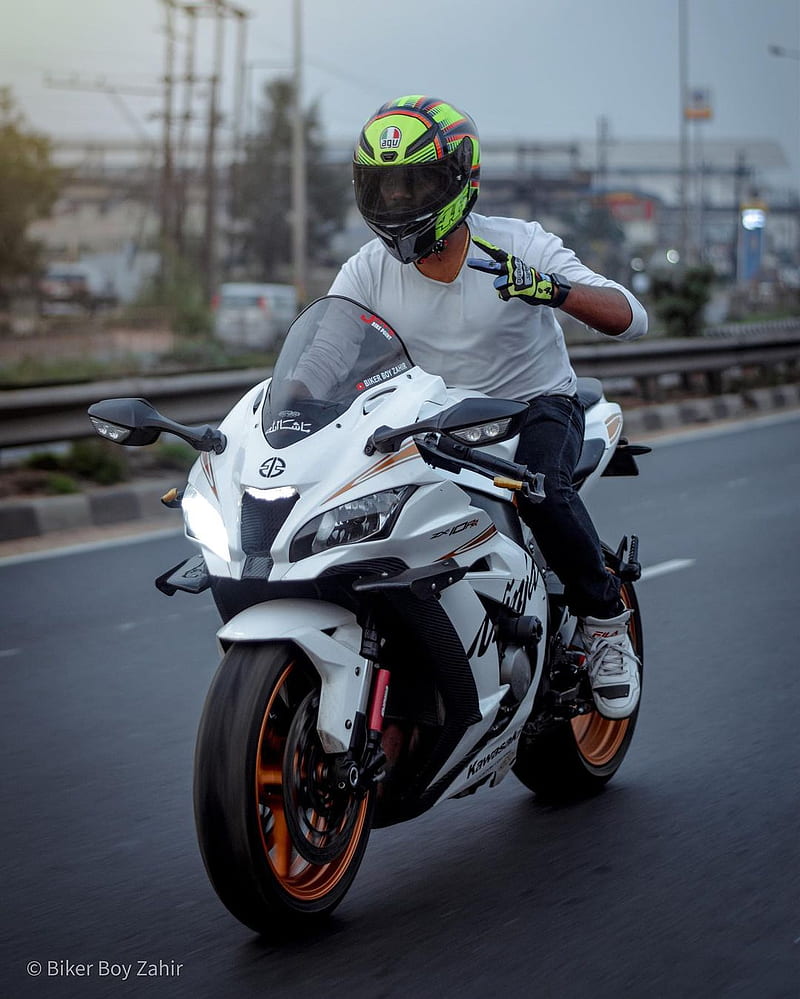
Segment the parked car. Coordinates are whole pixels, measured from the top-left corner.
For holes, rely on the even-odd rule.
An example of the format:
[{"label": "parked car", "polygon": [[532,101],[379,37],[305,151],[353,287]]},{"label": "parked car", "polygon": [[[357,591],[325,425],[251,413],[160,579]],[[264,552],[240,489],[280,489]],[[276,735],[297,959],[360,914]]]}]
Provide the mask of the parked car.
[{"label": "parked car", "polygon": [[215,312],[215,335],[222,341],[232,346],[260,349],[272,349],[280,340],[297,314],[298,308],[296,290],[292,285],[269,283],[226,283],[221,286],[213,304]]},{"label": "parked car", "polygon": [[79,262],[56,262],[49,264],[38,283],[38,294],[41,314],[46,315],[80,314],[86,312],[93,312],[99,307],[117,305],[118,297],[112,280],[91,264]]}]

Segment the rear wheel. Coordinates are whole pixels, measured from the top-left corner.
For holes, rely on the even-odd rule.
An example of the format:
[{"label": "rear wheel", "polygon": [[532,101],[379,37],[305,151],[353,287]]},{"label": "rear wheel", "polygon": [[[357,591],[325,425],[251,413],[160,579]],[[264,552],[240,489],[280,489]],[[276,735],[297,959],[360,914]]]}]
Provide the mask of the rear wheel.
[{"label": "rear wheel", "polygon": [[287,916],[312,918],[327,914],[341,901],[360,867],[371,828],[374,795],[339,788],[329,757],[324,753],[315,729],[320,687],[317,675],[290,645],[234,645],[223,659],[209,691],[199,729],[195,759],[194,804],[198,837],[207,872],[220,899],[238,920],[260,933],[284,924]]},{"label": "rear wheel", "polygon": [[[634,733],[639,711],[638,705],[632,715],[624,719],[607,719],[595,711],[555,725],[532,737],[524,736],[514,768],[515,775],[541,798],[552,800],[581,798],[598,792],[618,770],[626,754]],[[642,680],[643,646],[640,612],[632,584],[623,582],[620,593],[624,606],[633,610],[628,627],[630,640],[639,662],[640,684]]]}]

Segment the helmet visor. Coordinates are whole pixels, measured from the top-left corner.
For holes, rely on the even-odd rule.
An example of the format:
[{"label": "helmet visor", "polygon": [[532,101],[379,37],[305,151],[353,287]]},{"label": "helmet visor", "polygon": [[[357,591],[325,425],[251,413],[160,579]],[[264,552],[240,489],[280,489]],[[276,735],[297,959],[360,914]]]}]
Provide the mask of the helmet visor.
[{"label": "helmet visor", "polygon": [[437,162],[417,164],[389,164],[381,166],[354,164],[354,180],[356,200],[362,216],[369,222],[382,226],[414,221],[436,212],[446,205],[469,183],[471,164],[471,142],[465,139],[452,154]]}]

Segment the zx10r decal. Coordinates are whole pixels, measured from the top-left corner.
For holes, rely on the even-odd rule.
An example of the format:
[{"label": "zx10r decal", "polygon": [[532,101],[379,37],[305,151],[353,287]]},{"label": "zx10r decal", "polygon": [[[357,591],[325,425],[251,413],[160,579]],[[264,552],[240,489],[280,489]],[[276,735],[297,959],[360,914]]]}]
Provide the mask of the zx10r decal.
[{"label": "zx10r decal", "polygon": [[452,536],[460,533],[464,530],[471,527],[476,527],[478,524],[478,519],[473,519],[461,523],[449,529],[439,531],[432,535],[430,540],[434,540],[445,535]]}]

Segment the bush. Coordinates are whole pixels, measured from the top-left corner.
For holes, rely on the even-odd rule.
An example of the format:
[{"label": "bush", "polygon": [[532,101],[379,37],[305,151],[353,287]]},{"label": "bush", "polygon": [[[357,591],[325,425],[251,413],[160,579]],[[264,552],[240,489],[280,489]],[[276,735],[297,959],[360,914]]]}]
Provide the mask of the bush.
[{"label": "bush", "polygon": [[154,278],[135,304],[134,309],[163,310],[173,331],[181,335],[192,336],[209,336],[213,329],[213,314],[198,273],[187,259],[165,252],[165,274]]},{"label": "bush", "polygon": [[98,440],[81,440],[73,443],[68,454],[62,459],[61,470],[102,485],[110,485],[125,481],[129,477],[127,460],[123,451],[111,443]]},{"label": "bush", "polygon": [[189,445],[182,442],[171,442],[159,441],[152,450],[150,455],[158,469],[186,472],[191,468],[198,456],[198,452]]},{"label": "bush", "polygon": [[57,455],[52,452],[35,452],[27,457],[24,462],[24,467],[34,470],[47,471],[56,471],[62,468],[62,459]]},{"label": "bush", "polygon": [[703,330],[703,313],[711,295],[711,289],[715,273],[711,265],[698,265],[680,269],[675,267],[655,272],[651,277],[650,296],[657,316],[665,326],[667,334],[671,336],[692,337],[701,335]]},{"label": "bush", "polygon": [[45,485],[46,492],[52,494],[72,494],[80,491],[78,485],[72,477],[61,472],[55,472],[48,476]]}]

